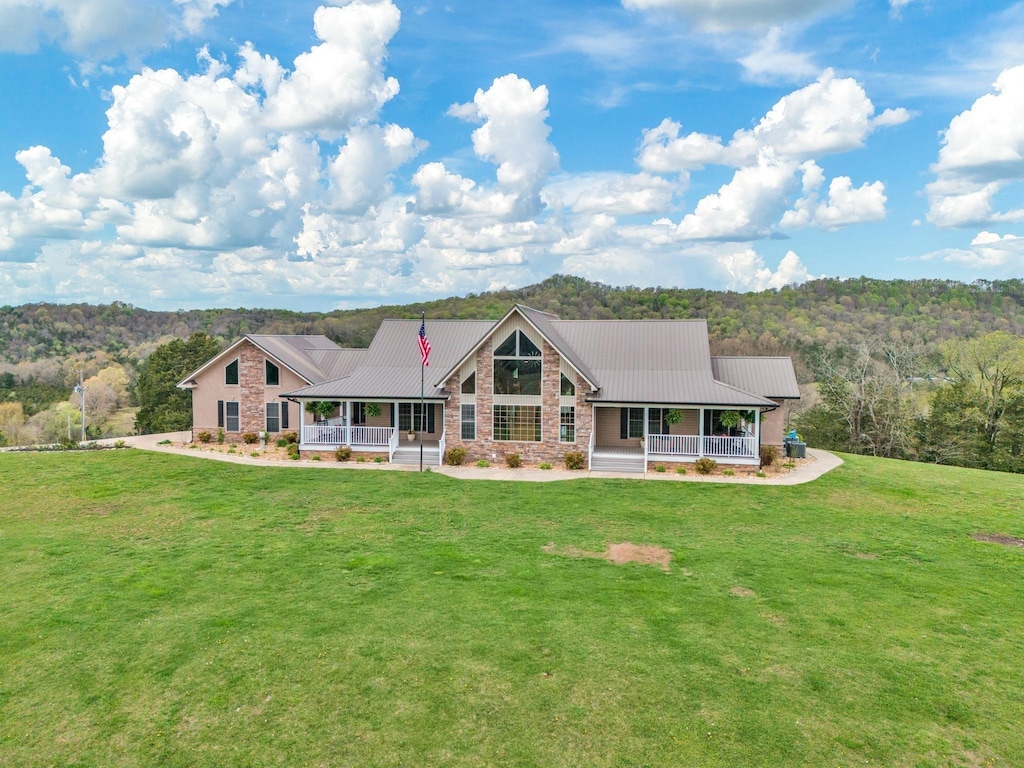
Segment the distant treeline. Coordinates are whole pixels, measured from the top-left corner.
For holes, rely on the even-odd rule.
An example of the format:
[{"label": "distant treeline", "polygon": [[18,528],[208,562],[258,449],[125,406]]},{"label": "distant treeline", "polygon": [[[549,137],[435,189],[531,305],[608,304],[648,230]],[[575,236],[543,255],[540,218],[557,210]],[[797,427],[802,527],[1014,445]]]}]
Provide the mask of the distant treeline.
[{"label": "distant treeline", "polygon": [[323,334],[346,346],[367,346],[383,318],[417,317],[423,309],[429,318],[499,319],[515,301],[570,319],[706,318],[715,349],[718,353],[796,353],[851,345],[896,334],[934,346],[951,339],[976,337],[996,330],[1024,332],[1024,280],[962,282],[946,280],[821,279],[777,290],[749,293],[698,289],[611,287],[570,276],[558,275],[526,288],[456,297],[411,305],[317,313],[270,309],[218,309],[171,312],[143,310],[121,302],[105,305],[47,303],[0,307],[0,361],[13,363],[62,358],[101,351],[126,364],[144,359],[161,343],[202,331],[226,343],[246,333]]}]

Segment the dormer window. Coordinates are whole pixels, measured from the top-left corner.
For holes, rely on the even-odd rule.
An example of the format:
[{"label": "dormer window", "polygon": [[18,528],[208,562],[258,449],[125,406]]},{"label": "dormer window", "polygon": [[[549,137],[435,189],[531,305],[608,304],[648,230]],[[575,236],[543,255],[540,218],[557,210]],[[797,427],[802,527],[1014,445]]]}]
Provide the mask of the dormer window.
[{"label": "dormer window", "polygon": [[225,366],[225,385],[239,385],[239,362],[237,359]]},{"label": "dormer window", "polygon": [[269,386],[278,386],[280,383],[280,374],[279,367],[268,360],[265,361],[265,384]]}]

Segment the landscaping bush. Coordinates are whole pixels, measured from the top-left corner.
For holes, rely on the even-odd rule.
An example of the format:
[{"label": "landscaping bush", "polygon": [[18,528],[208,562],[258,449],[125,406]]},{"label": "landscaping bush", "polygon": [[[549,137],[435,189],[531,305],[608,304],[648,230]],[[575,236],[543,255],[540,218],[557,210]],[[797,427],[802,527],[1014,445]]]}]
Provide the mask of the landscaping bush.
[{"label": "landscaping bush", "polygon": [[734,470],[730,469],[724,469],[722,472],[723,476],[734,476],[735,474]]},{"label": "landscaping bush", "polygon": [[275,444],[279,448],[286,448],[289,442],[283,437],[277,439]]},{"label": "landscaping bush", "polygon": [[706,457],[698,458],[694,464],[695,469],[699,474],[706,475],[711,474],[717,467],[717,462],[713,459]]},{"label": "landscaping bush", "polygon": [[286,442],[288,444],[297,444],[299,440],[296,432],[283,433],[282,437]]},{"label": "landscaping bush", "polygon": [[242,439],[245,444],[250,445],[254,444],[258,442],[259,438],[257,434],[253,432],[247,432],[242,435]]},{"label": "landscaping bush", "polygon": [[225,441],[225,434],[223,429],[218,429],[217,440],[217,444],[223,444]]},{"label": "landscaping bush", "polygon": [[565,455],[565,464],[567,469],[572,470],[583,470],[586,466],[586,457],[580,452],[570,452]]},{"label": "landscaping bush", "polygon": [[680,475],[686,475],[687,471],[685,467],[676,467],[676,473]]},{"label": "landscaping bush", "polygon": [[461,447],[457,447],[446,450],[444,460],[445,464],[451,466],[459,466],[464,463],[466,456],[466,449]]},{"label": "landscaping bush", "polygon": [[299,447],[297,443],[290,443],[287,448],[287,452],[290,457],[294,458],[298,458],[299,454]]},{"label": "landscaping bush", "polygon": [[762,445],[760,448],[760,465],[762,468],[772,465],[779,457],[779,452],[777,447],[772,445]]},{"label": "landscaping bush", "polygon": [[476,466],[482,468],[486,468],[490,466],[490,462],[486,460],[482,459],[476,462]]},{"label": "landscaping bush", "polygon": [[311,461],[317,462],[321,461],[321,456],[317,454],[318,455],[314,455],[311,457]]},{"label": "landscaping bush", "polygon": [[664,473],[666,472],[666,468],[663,464],[659,464],[654,467],[655,472],[660,473]]},{"label": "landscaping bush", "polygon": [[335,453],[334,453],[336,461],[341,462],[350,461],[352,454],[352,450],[350,446],[345,446],[343,445],[336,449]]},{"label": "landscaping bush", "polygon": [[377,456],[375,457],[374,458],[374,462],[379,464],[384,462],[384,458],[381,456]]},{"label": "landscaping bush", "polygon": [[542,462],[537,466],[542,470],[548,470],[552,469],[552,465],[548,462]]},{"label": "landscaping bush", "polygon": [[197,434],[196,438],[199,442],[204,443],[211,443],[213,435],[208,431],[202,431]]},{"label": "landscaping bush", "polygon": [[261,456],[260,455],[259,451],[252,451],[249,455],[253,458],[258,458]]},{"label": "landscaping bush", "polygon": [[505,463],[508,468],[520,468],[522,465],[522,460],[520,454],[516,453],[508,454],[504,457]]}]

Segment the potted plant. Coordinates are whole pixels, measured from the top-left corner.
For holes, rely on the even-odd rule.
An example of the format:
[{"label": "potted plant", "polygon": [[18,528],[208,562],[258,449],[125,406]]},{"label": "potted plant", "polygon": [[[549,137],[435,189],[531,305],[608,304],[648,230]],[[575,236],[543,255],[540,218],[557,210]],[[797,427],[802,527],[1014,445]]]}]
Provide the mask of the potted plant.
[{"label": "potted plant", "polygon": [[682,422],[684,418],[683,410],[678,408],[674,408],[667,411],[664,416],[664,420],[668,425],[678,424]]},{"label": "potted plant", "polygon": [[367,417],[372,418],[378,418],[381,414],[381,407],[380,403],[372,402],[366,404],[365,411]]},{"label": "potted plant", "polygon": [[335,403],[328,401],[311,401],[306,406],[306,410],[313,415],[316,421],[325,421],[333,415],[335,408]]}]

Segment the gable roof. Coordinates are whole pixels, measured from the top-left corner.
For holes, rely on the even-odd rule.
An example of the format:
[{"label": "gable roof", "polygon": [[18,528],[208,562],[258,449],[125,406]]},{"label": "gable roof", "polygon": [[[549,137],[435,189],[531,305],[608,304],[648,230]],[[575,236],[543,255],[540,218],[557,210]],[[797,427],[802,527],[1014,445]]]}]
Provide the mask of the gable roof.
[{"label": "gable roof", "polygon": [[[421,383],[421,364],[417,341],[421,320],[384,320],[381,325],[358,368],[347,375],[288,393],[296,398],[383,398],[392,399],[418,397]],[[448,371],[469,347],[493,328],[494,323],[490,321],[454,320],[435,320],[428,323],[427,334],[432,348],[429,368]],[[428,376],[425,381],[424,396],[431,399],[447,398],[447,393]]]},{"label": "gable roof", "polygon": [[787,357],[715,356],[711,358],[712,370],[716,379],[742,389],[775,399],[800,399],[800,393],[791,359]]},{"label": "gable roof", "polygon": [[247,334],[184,378],[177,384],[178,388],[191,388],[195,386],[195,379],[212,366],[235,353],[244,343],[249,342],[306,381],[311,383],[324,380],[326,374],[311,352],[316,351],[323,352],[342,351],[335,343],[323,335],[281,335]]},{"label": "gable roof", "polygon": [[671,404],[682,403],[756,407],[775,404],[757,394],[716,380],[712,368],[705,320],[559,321],[551,323],[568,345],[587,361],[600,385],[600,390],[588,397],[591,401]]}]

